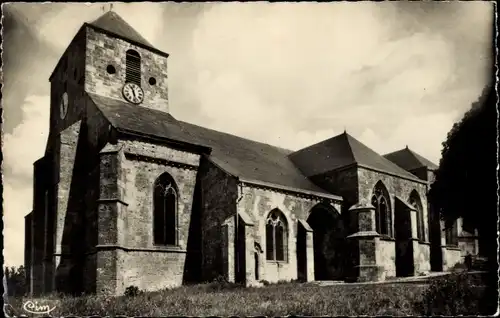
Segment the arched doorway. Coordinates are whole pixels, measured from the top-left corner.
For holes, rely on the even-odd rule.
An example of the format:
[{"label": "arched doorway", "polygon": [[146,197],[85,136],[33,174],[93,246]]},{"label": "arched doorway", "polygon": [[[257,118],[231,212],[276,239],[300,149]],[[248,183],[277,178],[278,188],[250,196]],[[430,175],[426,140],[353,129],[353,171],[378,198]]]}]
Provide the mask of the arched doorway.
[{"label": "arched doorway", "polygon": [[324,204],[318,204],[312,209],[307,221],[313,231],[314,261],[315,280],[338,280],[344,278],[344,265],[345,259],[343,256],[345,252],[345,232],[343,222],[339,213],[334,208]]}]

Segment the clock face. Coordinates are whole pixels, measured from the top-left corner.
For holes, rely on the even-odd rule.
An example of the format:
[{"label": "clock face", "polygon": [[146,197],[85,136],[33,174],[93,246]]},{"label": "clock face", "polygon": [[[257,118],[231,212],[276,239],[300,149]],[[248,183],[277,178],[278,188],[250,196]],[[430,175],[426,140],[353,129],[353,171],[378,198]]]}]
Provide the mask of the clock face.
[{"label": "clock face", "polygon": [[123,87],[123,95],[126,100],[132,103],[137,104],[141,103],[143,101],[144,97],[144,93],[141,87],[134,83],[126,83]]},{"label": "clock face", "polygon": [[62,96],[60,106],[60,115],[61,119],[64,119],[67,113],[68,107],[68,94],[65,92]]}]

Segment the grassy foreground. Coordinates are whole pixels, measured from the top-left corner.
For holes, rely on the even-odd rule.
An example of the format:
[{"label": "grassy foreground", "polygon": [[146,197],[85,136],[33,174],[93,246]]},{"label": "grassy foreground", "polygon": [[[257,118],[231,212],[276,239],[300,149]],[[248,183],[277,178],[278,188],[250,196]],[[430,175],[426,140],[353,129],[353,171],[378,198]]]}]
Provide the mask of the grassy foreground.
[{"label": "grassy foreground", "polygon": [[[284,283],[258,288],[242,288],[231,284],[217,283],[183,287],[155,292],[141,293],[136,296],[107,297],[93,295],[78,297],[63,297],[51,296],[36,301],[50,305],[57,308],[49,314],[53,316],[87,316],[91,315],[108,316],[231,316],[286,316],[290,315],[311,316],[347,316],[368,315],[372,316],[391,315],[403,316],[408,315],[477,315],[487,309],[483,306],[486,290],[479,280],[457,274],[443,279],[439,279],[427,285],[409,284],[404,283],[375,285],[338,285],[321,287],[314,284]],[[23,302],[29,299],[14,299],[8,301],[16,308],[21,308]]]}]

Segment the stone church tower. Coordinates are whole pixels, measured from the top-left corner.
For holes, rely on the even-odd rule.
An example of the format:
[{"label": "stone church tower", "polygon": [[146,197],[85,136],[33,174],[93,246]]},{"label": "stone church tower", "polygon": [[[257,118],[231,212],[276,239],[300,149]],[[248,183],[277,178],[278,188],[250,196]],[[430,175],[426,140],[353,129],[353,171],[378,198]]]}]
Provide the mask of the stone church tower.
[{"label": "stone church tower", "polygon": [[33,210],[26,218],[25,260],[31,293],[36,295],[52,292],[122,294],[129,285],[145,290],[155,290],[195,282],[208,281],[220,277],[249,286],[282,280],[381,280],[391,276],[410,276],[429,272],[433,250],[442,256],[433,262],[451,264],[460,260],[459,248],[446,249],[438,223],[435,239],[431,236],[426,195],[428,180],[405,166],[399,156],[383,157],[345,133],[295,152],[176,120],[169,112],[167,64],[168,54],[156,49],[115,13],[110,11],[91,23],[85,23],[68,46],[51,76],[50,129],[44,156],[34,163],[34,191]]},{"label": "stone church tower", "polygon": [[[160,120],[153,115],[159,112],[168,118],[167,53],[157,50],[115,13],[110,11],[91,23],[84,23],[64,53],[50,77],[51,90],[50,129],[45,156],[35,163],[35,190],[33,219],[34,227],[43,229],[34,231],[32,260],[33,292],[38,293],[64,289],[74,286],[76,292],[83,290],[98,290],[115,287],[105,285],[118,279],[116,275],[118,249],[124,242],[122,217],[128,210],[123,197],[125,179],[119,164],[124,152],[118,150],[117,139],[128,133],[121,129],[121,120],[133,125],[147,125],[152,123],[137,121],[134,113],[141,112],[141,108],[152,109],[151,121]],[[125,102],[131,112],[127,118],[108,118]],[[173,254],[163,253],[163,257],[175,259],[183,256],[176,250]],[[153,145],[148,151],[156,152]]]}]

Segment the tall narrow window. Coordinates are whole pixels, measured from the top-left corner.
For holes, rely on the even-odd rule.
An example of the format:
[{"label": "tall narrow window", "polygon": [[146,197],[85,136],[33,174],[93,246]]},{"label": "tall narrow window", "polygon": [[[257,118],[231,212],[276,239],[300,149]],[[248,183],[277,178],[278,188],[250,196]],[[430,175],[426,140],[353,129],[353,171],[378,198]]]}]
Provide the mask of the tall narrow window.
[{"label": "tall narrow window", "polygon": [[141,60],[140,56],[138,52],[134,50],[128,50],[126,53],[126,77],[125,82],[127,83],[129,82],[134,83],[140,86],[141,86]]},{"label": "tall narrow window", "polygon": [[154,243],[157,245],[175,245],[177,242],[177,191],[174,180],[168,173],[163,173],[156,181],[154,185],[154,202],[153,206],[154,210]]},{"label": "tall narrow window", "polygon": [[266,221],[266,259],[273,261],[285,261],[287,253],[287,241],[288,237],[287,224],[286,220],[283,214],[278,210],[274,210],[270,212],[268,217]]},{"label": "tall narrow window", "polygon": [[391,236],[392,232],[391,221],[391,216],[390,201],[388,193],[384,185],[380,181],[374,186],[373,194],[371,202],[375,209],[376,226],[376,230],[379,234]]},{"label": "tall narrow window", "polygon": [[416,210],[417,233],[417,237],[420,241],[425,239],[424,234],[425,230],[424,223],[423,210],[421,202],[420,197],[414,189],[410,195],[409,202]]}]

